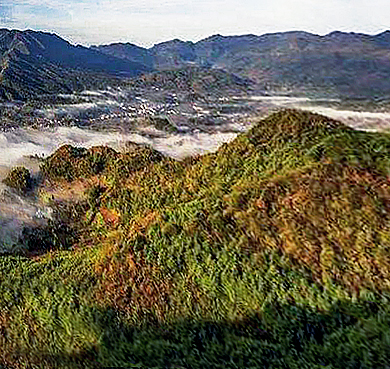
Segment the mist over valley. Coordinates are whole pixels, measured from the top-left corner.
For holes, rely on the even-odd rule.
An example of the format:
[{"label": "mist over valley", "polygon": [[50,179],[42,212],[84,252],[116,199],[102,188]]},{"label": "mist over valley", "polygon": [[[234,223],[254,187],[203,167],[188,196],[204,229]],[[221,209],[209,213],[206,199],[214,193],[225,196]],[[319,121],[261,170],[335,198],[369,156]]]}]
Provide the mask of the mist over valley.
[{"label": "mist over valley", "polygon": [[388,363],[390,250],[390,31],[374,35],[335,31],[322,36],[297,31],[258,35],[225,36],[214,35],[193,43],[176,39],[144,48],[126,42],[87,47],[72,44],[53,33],[0,29],[0,294],[0,367],[91,368],[115,367],[192,368],[235,368],[286,367],[379,368]]}]

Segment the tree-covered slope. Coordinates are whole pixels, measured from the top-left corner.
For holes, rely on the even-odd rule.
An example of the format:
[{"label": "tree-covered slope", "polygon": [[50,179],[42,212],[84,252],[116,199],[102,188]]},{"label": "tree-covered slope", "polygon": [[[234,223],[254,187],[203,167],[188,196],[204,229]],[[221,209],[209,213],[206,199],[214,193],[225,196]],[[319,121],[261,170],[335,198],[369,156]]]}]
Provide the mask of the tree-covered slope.
[{"label": "tree-covered slope", "polygon": [[129,43],[112,43],[114,44],[96,46],[96,45],[91,46],[91,49],[96,50],[102,53],[109,55],[122,59],[143,64],[150,67],[152,69],[154,68],[153,63],[153,57],[148,49]]},{"label": "tree-covered slope", "polygon": [[138,60],[139,54],[147,55],[154,68],[160,70],[177,69],[192,65],[216,68],[257,82],[259,87],[272,91],[316,90],[320,93],[328,92],[343,97],[382,97],[390,93],[388,83],[390,67],[389,60],[389,32],[373,35],[357,33],[333,32],[323,36],[297,31],[259,35],[248,35],[230,36],[214,35],[194,43],[181,41],[176,39],[158,44],[149,49],[135,49],[133,44],[118,44],[99,46],[96,50],[128,60]]},{"label": "tree-covered slope", "polygon": [[102,148],[86,150],[63,146],[41,165],[47,182],[40,196],[57,199],[63,188],[86,188],[78,203],[59,206],[60,223],[53,220],[48,228],[26,232],[25,249],[20,255],[2,256],[0,260],[0,329],[1,363],[13,367],[60,367],[225,368],[385,368],[390,358],[388,349],[390,313],[388,301],[390,204],[389,162],[390,135],[359,132],[319,115],[287,109],[258,121],[251,130],[212,153],[180,162],[165,158],[149,148],[135,145],[125,154]]},{"label": "tree-covered slope", "polygon": [[148,66],[137,62],[125,61],[82,46],[75,46],[56,35],[42,32],[9,30],[0,29],[0,97],[4,99],[24,99],[38,95],[47,94],[71,93],[75,90],[96,87],[111,77],[130,77],[151,70]]},{"label": "tree-covered slope", "polygon": [[111,78],[131,77],[157,70],[161,71],[182,69],[192,66],[220,69],[243,78],[255,81],[258,88],[272,91],[303,91],[314,90],[322,93],[326,92],[343,97],[377,98],[390,94],[388,83],[390,66],[389,61],[390,45],[388,31],[377,35],[336,32],[321,36],[303,32],[285,32],[258,36],[254,35],[228,36],[215,35],[196,42],[186,42],[176,39],[158,44],[149,49],[144,48],[128,43],[119,43],[89,47],[75,46],[56,35],[41,32],[0,29],[0,98],[9,100],[16,99],[25,99],[43,94],[66,93],[85,88],[95,88]]},{"label": "tree-covered slope", "polygon": [[254,82],[248,79],[242,78],[222,70],[214,70],[209,68],[189,66],[184,68],[173,70],[157,71],[140,76],[129,81],[128,86],[132,89],[142,89],[145,91],[153,91],[155,88],[161,91],[178,93],[198,97],[202,97],[206,95],[210,95],[214,97],[219,96],[225,96],[231,94],[250,93],[253,87],[255,87]]}]

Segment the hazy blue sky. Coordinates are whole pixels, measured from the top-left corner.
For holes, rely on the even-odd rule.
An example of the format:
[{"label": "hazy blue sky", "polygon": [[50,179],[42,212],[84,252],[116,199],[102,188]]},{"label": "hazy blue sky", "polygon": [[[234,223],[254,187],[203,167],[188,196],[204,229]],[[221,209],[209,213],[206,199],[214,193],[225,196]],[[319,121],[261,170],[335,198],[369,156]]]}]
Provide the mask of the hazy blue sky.
[{"label": "hazy blue sky", "polygon": [[325,34],[335,30],[360,32],[374,34],[390,29],[390,11],[389,0],[269,0],[167,0],[163,2],[155,0],[71,0],[66,2],[57,0],[0,0],[0,27],[23,29],[43,30],[57,33],[71,42],[86,45],[116,42],[129,42],[148,47],[156,43],[174,38],[196,41],[216,33],[224,35],[245,34],[249,33],[258,34],[291,30],[302,30],[319,34]]}]

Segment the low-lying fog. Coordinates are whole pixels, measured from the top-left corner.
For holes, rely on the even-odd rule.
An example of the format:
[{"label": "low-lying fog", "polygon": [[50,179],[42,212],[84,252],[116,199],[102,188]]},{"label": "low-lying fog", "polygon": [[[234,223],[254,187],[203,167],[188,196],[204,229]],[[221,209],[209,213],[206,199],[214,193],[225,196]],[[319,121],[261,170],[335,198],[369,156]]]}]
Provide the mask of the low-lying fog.
[{"label": "low-lying fog", "polygon": [[[240,131],[248,129],[251,125],[251,114],[241,114],[234,113],[231,120],[227,114],[225,127],[219,125],[218,131],[211,133],[193,130],[173,134],[160,131],[153,127],[145,127],[132,133],[126,133],[115,131],[98,131],[77,127],[67,127],[61,126],[37,129],[29,128],[14,128],[8,131],[0,132],[0,250],[6,250],[16,243],[24,226],[41,224],[45,222],[43,214],[47,214],[49,209],[41,208],[34,198],[23,198],[17,195],[1,182],[11,167],[18,165],[23,165],[29,168],[35,176],[39,169],[36,161],[29,157],[36,155],[40,157],[49,155],[62,145],[67,144],[86,147],[101,145],[108,145],[120,151],[128,141],[150,145],[157,150],[171,157],[178,159],[215,150],[223,143],[234,139]],[[274,111],[284,107],[303,109],[322,114],[342,122],[357,129],[372,130],[384,130],[390,128],[390,111],[360,111],[356,109],[348,109],[337,100],[320,101],[303,97],[299,98],[280,96],[254,96],[247,98],[240,97],[226,99],[231,106],[236,105],[250,107],[253,114],[265,116]],[[47,109],[44,114],[64,111],[76,114],[78,109],[83,110],[96,107],[96,101],[90,105],[78,104]],[[197,107],[197,114],[207,112],[207,106]],[[98,97],[99,93],[88,92],[84,95]],[[98,106],[103,110],[113,102],[109,101],[106,106]],[[186,119],[187,114],[183,114],[182,119]],[[214,112],[217,105],[213,104]]]},{"label": "low-lying fog", "polygon": [[[383,107],[379,110],[375,104],[370,104],[370,111],[364,111],[368,106],[359,106],[359,103],[349,104],[336,99],[314,99],[303,97],[273,96],[252,96],[247,100],[257,102],[263,106],[285,108],[294,108],[309,111],[320,114],[339,121],[355,129],[369,131],[379,131],[390,130],[390,106],[384,111]],[[348,105],[354,105],[353,109],[348,109]]]},{"label": "low-lying fog", "polygon": [[[235,138],[237,133],[217,133],[211,134],[198,132],[190,134],[165,134],[150,127],[149,132],[160,133],[160,137],[147,137],[137,133],[129,134],[124,134],[117,132],[100,132],[74,127],[58,127],[53,129],[38,130],[30,129],[16,129],[12,131],[0,133],[0,181],[4,178],[11,167],[18,165],[22,165],[30,169],[33,174],[37,174],[38,168],[37,161],[29,157],[37,154],[40,157],[49,155],[62,145],[67,144],[86,147],[105,145],[121,150],[128,141],[150,145],[159,151],[174,158],[179,159],[189,156],[215,150],[223,143]],[[48,209],[42,208],[34,198],[24,198],[16,194],[0,182],[0,251],[10,247],[16,243],[25,225],[38,225],[45,222],[41,215],[48,213]]]}]

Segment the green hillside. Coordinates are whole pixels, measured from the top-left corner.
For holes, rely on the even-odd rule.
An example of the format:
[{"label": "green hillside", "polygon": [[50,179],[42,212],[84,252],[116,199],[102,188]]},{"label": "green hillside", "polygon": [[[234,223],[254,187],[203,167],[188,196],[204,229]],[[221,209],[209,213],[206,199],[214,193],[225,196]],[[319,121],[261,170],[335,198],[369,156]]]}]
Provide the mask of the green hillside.
[{"label": "green hillside", "polygon": [[[125,154],[102,148],[81,149],[64,146],[41,164],[46,183],[39,194],[49,203],[57,203],[57,215],[46,228],[25,231],[24,246],[17,254],[0,256],[0,363],[7,368],[309,368],[385,368],[390,359],[390,313],[389,296],[390,252],[390,136],[386,134],[358,132],[320,115],[292,110],[285,110],[258,121],[252,129],[213,153],[179,162],[162,156],[148,147],[133,145]],[[72,189],[78,196],[78,203],[63,200]]]}]

